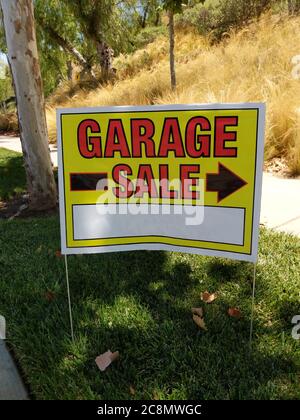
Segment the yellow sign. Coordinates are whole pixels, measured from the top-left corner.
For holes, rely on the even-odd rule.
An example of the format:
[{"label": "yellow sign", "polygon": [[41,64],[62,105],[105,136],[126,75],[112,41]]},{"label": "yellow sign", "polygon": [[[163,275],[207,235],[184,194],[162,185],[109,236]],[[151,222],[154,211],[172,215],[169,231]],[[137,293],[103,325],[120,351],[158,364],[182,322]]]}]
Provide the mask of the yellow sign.
[{"label": "yellow sign", "polygon": [[265,108],[264,104],[183,105],[140,107],[117,107],[89,109],[62,109],[57,111],[57,119],[59,147],[59,187],[62,252],[66,254],[123,251],[136,249],[169,250],[219,256],[250,261],[256,261],[257,251],[262,175]]}]

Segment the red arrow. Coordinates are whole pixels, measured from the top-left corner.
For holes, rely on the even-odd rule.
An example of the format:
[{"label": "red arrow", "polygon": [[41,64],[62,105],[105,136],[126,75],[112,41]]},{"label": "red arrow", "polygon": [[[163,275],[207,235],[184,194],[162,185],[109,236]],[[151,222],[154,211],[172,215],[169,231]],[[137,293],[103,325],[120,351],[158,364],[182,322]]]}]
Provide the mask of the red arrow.
[{"label": "red arrow", "polygon": [[207,173],[206,182],[206,191],[211,192],[218,192],[218,202],[219,202],[240,189],[247,184],[247,182],[234,173],[229,169],[219,162],[218,171],[220,171],[216,174],[212,173]]}]

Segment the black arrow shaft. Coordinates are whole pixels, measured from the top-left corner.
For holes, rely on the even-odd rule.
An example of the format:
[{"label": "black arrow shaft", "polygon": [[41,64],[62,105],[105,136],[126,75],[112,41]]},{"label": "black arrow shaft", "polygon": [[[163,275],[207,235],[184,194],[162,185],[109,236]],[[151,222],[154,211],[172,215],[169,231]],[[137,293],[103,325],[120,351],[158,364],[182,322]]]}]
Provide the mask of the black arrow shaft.
[{"label": "black arrow shaft", "polygon": [[246,182],[237,175],[223,165],[219,163],[219,173],[215,174],[211,173],[208,173],[207,176],[206,190],[210,192],[218,192],[218,201],[220,201],[246,185]]}]

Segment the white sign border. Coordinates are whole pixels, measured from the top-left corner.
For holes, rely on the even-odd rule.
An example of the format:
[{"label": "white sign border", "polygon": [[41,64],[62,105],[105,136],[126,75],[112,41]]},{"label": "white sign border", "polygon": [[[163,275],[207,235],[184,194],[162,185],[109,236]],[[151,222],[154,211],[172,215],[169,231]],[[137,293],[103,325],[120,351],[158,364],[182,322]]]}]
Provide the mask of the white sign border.
[{"label": "white sign border", "polygon": [[[264,136],[266,107],[265,103],[217,103],[213,104],[187,104],[139,106],[86,107],[84,108],[61,108],[56,110],[57,130],[59,193],[59,201],[61,244],[61,253],[65,255],[119,252],[138,250],[158,250],[171,251],[209,256],[215,256],[256,263],[257,259],[260,215],[261,204],[262,182],[264,155]],[[210,250],[203,248],[184,247],[157,243],[134,244],[124,245],[111,245],[99,247],[86,247],[68,248],[66,244],[65,207],[63,164],[63,157],[61,131],[61,116],[65,114],[95,113],[103,112],[107,113],[112,112],[132,112],[167,111],[176,110],[180,111],[189,110],[209,110],[211,109],[215,110],[246,109],[258,109],[258,119],[256,153],[256,166],[254,200],[254,208],[252,224],[252,247],[251,254],[247,254],[215,250]]]}]

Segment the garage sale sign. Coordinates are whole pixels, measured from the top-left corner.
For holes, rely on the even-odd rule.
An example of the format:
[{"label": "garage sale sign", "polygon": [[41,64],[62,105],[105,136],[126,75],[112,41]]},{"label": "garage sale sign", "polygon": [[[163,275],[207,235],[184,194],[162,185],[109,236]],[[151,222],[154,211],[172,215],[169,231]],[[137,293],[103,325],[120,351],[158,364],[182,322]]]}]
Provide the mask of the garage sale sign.
[{"label": "garage sale sign", "polygon": [[224,257],[255,262],[257,257],[259,219],[262,177],[265,106],[261,104],[216,104],[212,105],[189,105],[61,109],[57,111],[59,159],[59,188],[62,254],[109,252],[141,249],[154,250],[169,250]]}]

